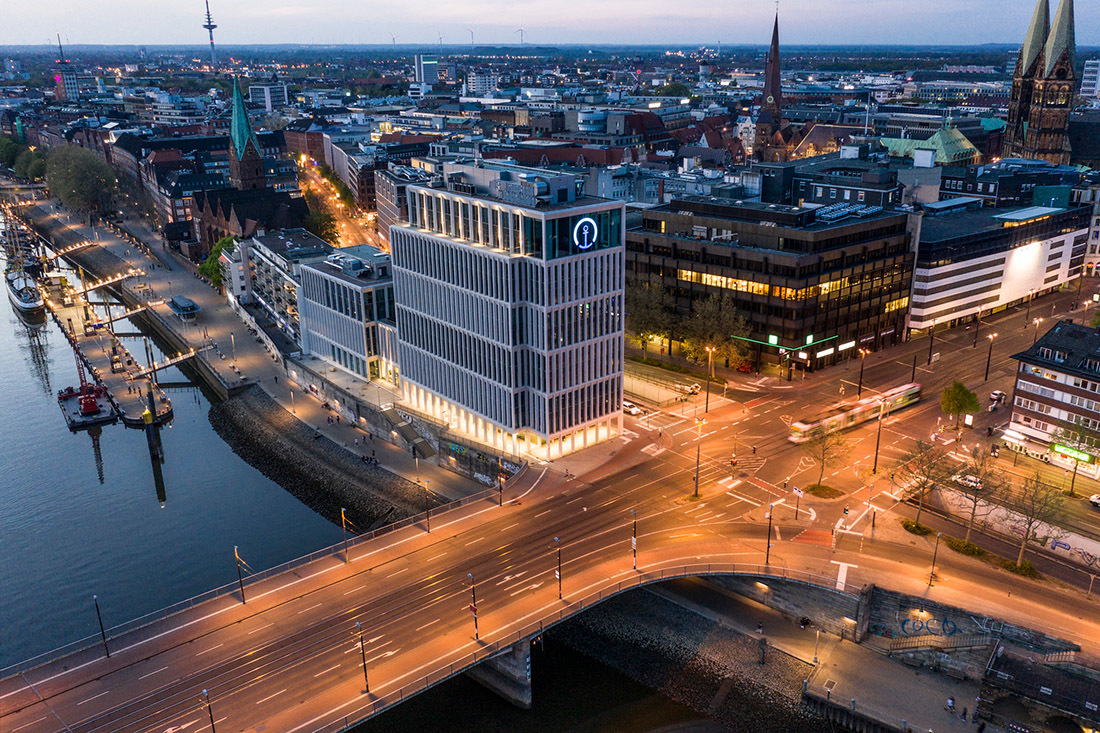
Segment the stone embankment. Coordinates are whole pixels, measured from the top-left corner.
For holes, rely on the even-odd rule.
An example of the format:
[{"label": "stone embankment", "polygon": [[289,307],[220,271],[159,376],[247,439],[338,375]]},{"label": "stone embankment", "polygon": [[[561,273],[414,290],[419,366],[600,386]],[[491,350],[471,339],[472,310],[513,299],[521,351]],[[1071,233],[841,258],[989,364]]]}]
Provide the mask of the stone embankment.
[{"label": "stone embankment", "polygon": [[239,456],[321,515],[339,525],[341,507],[348,509],[348,517],[362,532],[425,510],[425,493],[419,485],[399,477],[380,467],[366,464],[340,445],[321,435],[288,412],[256,385],[235,396],[211,406],[208,418],[215,430]]},{"label": "stone embankment", "polygon": [[802,681],[812,672],[812,666],[769,647],[764,665],[759,664],[759,646],[756,640],[719,625],[654,594],[643,591],[632,591],[607,601],[548,632],[548,637],[607,665],[737,733],[777,733],[813,731],[821,733],[843,730],[801,705]]}]

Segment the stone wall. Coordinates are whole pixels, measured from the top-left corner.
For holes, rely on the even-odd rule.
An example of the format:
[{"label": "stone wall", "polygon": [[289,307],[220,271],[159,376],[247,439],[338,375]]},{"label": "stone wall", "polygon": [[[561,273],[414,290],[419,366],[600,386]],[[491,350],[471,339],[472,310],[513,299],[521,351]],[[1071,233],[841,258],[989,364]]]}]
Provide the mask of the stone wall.
[{"label": "stone wall", "polygon": [[860,602],[858,596],[809,584],[771,578],[755,578],[740,576],[717,576],[709,579],[714,583],[780,611],[795,619],[806,617],[823,630],[851,640],[855,634],[856,622],[860,615]]}]

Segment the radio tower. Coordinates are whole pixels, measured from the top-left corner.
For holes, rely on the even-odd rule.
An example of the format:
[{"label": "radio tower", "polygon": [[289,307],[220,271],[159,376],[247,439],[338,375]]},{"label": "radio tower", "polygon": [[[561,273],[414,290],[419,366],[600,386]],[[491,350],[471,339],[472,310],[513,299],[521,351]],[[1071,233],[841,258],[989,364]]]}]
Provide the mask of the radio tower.
[{"label": "radio tower", "polygon": [[217,66],[214,42],[213,31],[218,26],[213,22],[209,7],[209,0],[205,0],[206,12],[206,22],[202,27],[208,31],[209,37],[211,56],[211,63],[212,69],[216,69]]}]

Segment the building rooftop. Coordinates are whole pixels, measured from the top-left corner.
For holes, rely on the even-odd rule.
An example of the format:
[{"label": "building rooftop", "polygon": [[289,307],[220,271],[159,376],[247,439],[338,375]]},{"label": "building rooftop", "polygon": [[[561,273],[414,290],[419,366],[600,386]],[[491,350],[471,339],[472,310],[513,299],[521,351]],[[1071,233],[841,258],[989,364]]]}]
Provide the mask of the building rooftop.
[{"label": "building rooftop", "polygon": [[1012,358],[1028,363],[1049,367],[1060,372],[1100,381],[1100,328],[1092,328],[1076,323],[1071,319],[1065,319],[1056,324],[1044,334],[1027,350],[1014,354]]},{"label": "building rooftop", "polygon": [[358,287],[365,287],[392,280],[392,273],[389,254],[372,245],[365,244],[340,249],[333,252],[324,261],[313,263],[309,266],[333,277]]},{"label": "building rooftop", "polygon": [[[960,209],[956,210],[946,209],[941,205],[955,202],[955,208],[959,207],[958,199],[939,202],[941,215],[925,215],[921,225],[921,244],[934,243],[996,230],[1030,224],[1068,213],[1086,212],[1089,207],[1056,208],[1050,207],[1028,207],[1007,212],[989,207]],[[932,204],[926,204],[923,209],[935,211]],[[1087,226],[1087,219],[1082,226]]]},{"label": "building rooftop", "polygon": [[292,261],[298,261],[309,258],[323,256],[333,251],[333,247],[322,239],[303,229],[286,229],[262,235],[254,236],[252,239],[274,253]]},{"label": "building rooftop", "polygon": [[876,206],[837,204],[822,206],[809,205],[797,206],[709,196],[685,196],[651,210],[732,220],[756,224],[808,231],[822,231],[849,226],[871,220],[896,217],[903,213]]}]

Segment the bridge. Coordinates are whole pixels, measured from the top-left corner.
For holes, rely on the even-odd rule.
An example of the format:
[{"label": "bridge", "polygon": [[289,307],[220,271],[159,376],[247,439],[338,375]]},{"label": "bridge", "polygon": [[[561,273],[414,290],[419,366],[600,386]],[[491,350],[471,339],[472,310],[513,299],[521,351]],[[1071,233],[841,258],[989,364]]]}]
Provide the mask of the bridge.
[{"label": "bridge", "polygon": [[[847,537],[834,549],[828,530],[811,529],[787,507],[776,507],[772,522],[762,521],[772,489],[764,482],[732,483],[717,464],[703,465],[702,498],[692,501],[693,474],[683,471],[684,456],[669,450],[630,476],[630,468],[588,485],[533,468],[499,495],[495,488],[432,512],[416,516],[109,630],[0,672],[0,712],[6,731],[149,731],[224,730],[339,731],[458,674],[471,670],[488,684],[522,704],[529,671],[525,643],[555,624],[621,592],[674,577],[721,574],[749,576],[767,584],[802,584],[822,588],[836,596],[840,629],[862,623],[858,588],[878,580],[915,594],[927,593],[929,551]],[[941,552],[940,567],[956,570]]]}]

